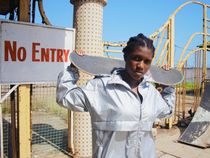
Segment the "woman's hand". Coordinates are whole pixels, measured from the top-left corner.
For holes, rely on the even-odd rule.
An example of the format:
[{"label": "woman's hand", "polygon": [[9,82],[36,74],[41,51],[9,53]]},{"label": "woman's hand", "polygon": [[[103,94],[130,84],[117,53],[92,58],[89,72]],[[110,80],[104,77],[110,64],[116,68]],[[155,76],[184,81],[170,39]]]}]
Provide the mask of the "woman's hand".
[{"label": "woman's hand", "polygon": [[[85,55],[85,52],[83,50],[79,49],[75,49],[72,51],[78,54],[78,55],[83,56]],[[77,69],[75,65],[72,63],[70,65],[71,68]]]},{"label": "woman's hand", "polygon": [[[164,89],[164,88],[168,87],[168,86],[161,84],[156,84],[156,89],[161,93]],[[169,65],[165,64],[167,65],[162,65],[164,66],[160,67],[166,71],[169,71],[171,69]]]},{"label": "woman's hand", "polygon": [[166,64],[161,67],[161,68],[167,71],[171,69],[169,65]]},{"label": "woman's hand", "polygon": [[75,49],[73,52],[77,53],[78,55],[83,56],[85,55],[85,52],[83,50],[79,49]]}]

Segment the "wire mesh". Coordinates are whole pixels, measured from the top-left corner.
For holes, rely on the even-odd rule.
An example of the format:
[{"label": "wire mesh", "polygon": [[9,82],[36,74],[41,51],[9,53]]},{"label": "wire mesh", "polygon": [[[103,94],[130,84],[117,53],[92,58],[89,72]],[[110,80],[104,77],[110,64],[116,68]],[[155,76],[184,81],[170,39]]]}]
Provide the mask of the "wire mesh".
[{"label": "wire mesh", "polygon": [[55,84],[51,83],[52,84],[40,84],[32,85],[31,88],[32,88],[31,93],[32,115],[32,157],[40,157],[38,158],[44,157],[42,158],[49,157],[68,157],[68,151],[67,153],[68,145],[68,140],[67,117],[67,110],[63,108],[58,106],[55,99],[56,97],[56,89]]},{"label": "wire mesh", "polygon": [[[4,158],[8,158],[12,157],[12,143],[11,136],[12,132],[11,127],[11,97],[8,97],[2,104],[2,114],[3,130],[3,152]],[[1,87],[1,95],[2,97],[9,91],[10,87],[9,85],[4,85],[2,86]],[[17,103],[15,101],[13,106],[16,106]],[[16,95],[16,90],[15,93],[14,91],[15,95]]]},{"label": "wire mesh", "polygon": [[[67,109],[58,106],[55,100],[56,90],[55,84],[37,84],[35,85],[31,85],[31,108],[32,112],[31,117],[32,126],[31,124],[32,142],[32,157],[34,158],[61,157],[66,158],[64,157],[69,157],[68,148],[68,142]],[[13,106],[17,107],[17,89],[15,92],[15,98],[12,102],[11,99],[12,99],[11,94],[2,104],[2,109],[3,131],[3,140],[4,158],[14,158],[14,152],[17,152],[18,146],[17,133],[13,133],[18,129],[14,129],[14,125],[10,123],[12,119],[11,116],[12,111],[11,107]],[[10,87],[9,85],[2,85],[1,88],[1,95],[3,96],[9,91]],[[15,112],[15,117],[12,118],[15,119],[15,126],[17,127],[16,121],[17,119],[17,112]],[[16,139],[13,139],[15,134]]]}]

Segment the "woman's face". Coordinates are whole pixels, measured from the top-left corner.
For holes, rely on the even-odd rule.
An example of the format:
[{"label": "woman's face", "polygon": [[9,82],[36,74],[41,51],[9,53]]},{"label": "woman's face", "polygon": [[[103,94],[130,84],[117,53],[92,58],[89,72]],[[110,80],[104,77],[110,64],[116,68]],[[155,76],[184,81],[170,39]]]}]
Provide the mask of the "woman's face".
[{"label": "woman's face", "polygon": [[148,70],[150,68],[153,56],[153,54],[151,50],[146,47],[139,47],[135,49],[135,51],[129,53],[125,59],[126,65],[125,67],[127,72],[132,79],[138,81],[139,81]]}]

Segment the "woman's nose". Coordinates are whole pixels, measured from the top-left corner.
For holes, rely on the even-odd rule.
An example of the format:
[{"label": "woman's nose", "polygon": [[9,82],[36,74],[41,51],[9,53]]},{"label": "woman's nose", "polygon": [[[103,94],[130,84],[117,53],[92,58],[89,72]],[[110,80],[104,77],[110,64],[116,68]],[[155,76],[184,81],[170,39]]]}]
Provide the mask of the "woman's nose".
[{"label": "woman's nose", "polygon": [[143,68],[144,66],[144,62],[143,61],[139,61],[137,65],[138,68]]}]

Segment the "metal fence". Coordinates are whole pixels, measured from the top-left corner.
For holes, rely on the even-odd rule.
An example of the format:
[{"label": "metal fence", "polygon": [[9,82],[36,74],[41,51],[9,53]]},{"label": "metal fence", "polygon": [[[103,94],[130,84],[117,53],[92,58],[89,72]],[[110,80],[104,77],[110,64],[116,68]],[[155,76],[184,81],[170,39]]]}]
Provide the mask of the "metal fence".
[{"label": "metal fence", "polygon": [[[32,126],[31,124],[32,142],[32,158],[63,157],[68,157],[67,147],[68,141],[67,116],[68,110],[60,107],[56,104],[55,97],[56,90],[55,84],[41,84],[31,85],[31,120]],[[12,128],[11,119],[11,106],[17,106],[17,91],[15,91],[15,104],[12,105],[11,96],[6,99],[2,104],[3,134],[3,140],[4,158],[12,158],[15,151],[17,153],[19,152],[14,150],[16,150],[18,145],[17,134],[16,132],[15,141],[15,146],[12,142],[14,139],[12,139],[12,135],[14,135],[14,128]],[[6,85],[1,87],[2,96],[9,91],[10,86]]]}]

